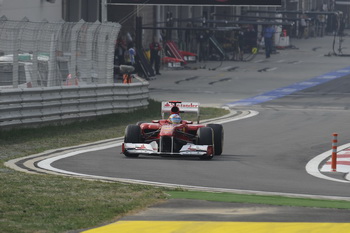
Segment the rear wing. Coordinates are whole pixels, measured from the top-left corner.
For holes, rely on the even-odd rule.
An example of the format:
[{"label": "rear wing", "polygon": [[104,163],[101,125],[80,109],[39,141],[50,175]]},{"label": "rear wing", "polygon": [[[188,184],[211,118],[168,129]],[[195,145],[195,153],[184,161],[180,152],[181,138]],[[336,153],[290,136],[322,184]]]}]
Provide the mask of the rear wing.
[{"label": "rear wing", "polygon": [[165,101],[167,102],[162,102],[161,107],[162,120],[163,118],[164,120],[164,114],[167,113],[173,114],[186,113],[196,113],[197,115],[197,123],[199,123],[200,119],[199,103],[197,102],[191,102],[171,101]]}]

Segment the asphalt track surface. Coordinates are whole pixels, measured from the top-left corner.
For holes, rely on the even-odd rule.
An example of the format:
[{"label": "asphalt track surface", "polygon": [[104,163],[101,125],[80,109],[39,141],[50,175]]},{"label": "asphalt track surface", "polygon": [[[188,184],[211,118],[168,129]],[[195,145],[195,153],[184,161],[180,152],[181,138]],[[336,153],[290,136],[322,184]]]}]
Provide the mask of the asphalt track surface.
[{"label": "asphalt track surface", "polygon": [[[329,150],[330,146],[332,133],[337,132],[339,136],[339,144],[345,144],[350,136],[350,131],[346,126],[348,122],[349,74],[294,93],[256,105],[239,107],[234,105],[235,110],[244,109],[250,109],[260,112],[257,116],[230,123],[223,124],[225,129],[225,138],[224,153],[210,161],[200,161],[196,158],[170,158],[141,156],[136,160],[119,155],[121,147],[112,148],[80,154],[53,162],[53,167],[82,174],[140,180],[162,183],[166,183],[226,189],[245,190],[255,190],[265,192],[342,197],[346,198],[350,197],[350,190],[347,184],[332,182],[311,176],[305,170],[306,164],[315,156]],[[331,72],[325,70],[321,75],[318,70],[331,65],[332,57],[324,58],[318,54],[307,67],[303,63],[291,65],[298,65],[294,69],[306,69],[285,79],[290,79],[287,84],[284,80],[286,73],[282,69],[272,69],[270,76],[275,76],[279,78],[269,81],[265,79],[261,80],[262,88],[268,90],[264,85],[268,84],[274,86],[284,83],[288,86],[294,83],[306,82],[313,78]],[[197,71],[183,71],[184,76],[177,75],[171,79],[153,80],[149,86],[155,86],[158,91],[165,87],[174,89],[173,93],[180,95],[193,90],[189,82],[198,83],[194,80],[185,81],[181,88],[170,84],[184,80]],[[269,67],[279,67],[281,63],[279,56],[283,56],[283,50],[280,54],[276,54],[274,60],[269,60]],[[216,99],[215,95],[207,95],[202,91],[203,104],[207,98],[219,102],[223,99]],[[212,87],[210,91],[218,92],[230,84],[221,84],[222,86]],[[334,64],[335,67],[349,67],[343,60],[343,64]],[[171,99],[183,98],[169,94]],[[300,53],[300,51],[286,51],[290,53]],[[255,75],[260,79],[266,76]],[[171,83],[164,86],[161,82]],[[294,56],[292,60],[301,59]],[[244,63],[248,67],[253,64]],[[253,80],[245,80],[251,84]],[[179,94],[176,89],[183,90]],[[323,64],[327,58],[327,65]],[[247,75],[243,71],[240,75]],[[167,95],[163,91],[163,98]],[[227,74],[224,75],[237,75],[231,73]],[[217,75],[224,73],[219,71]],[[254,76],[253,82],[257,82]],[[203,81],[198,85],[204,85]],[[231,83],[233,90],[235,85]],[[198,94],[194,94],[196,99]]]},{"label": "asphalt track surface", "polygon": [[[350,138],[349,115],[350,76],[347,74],[310,87],[292,92],[248,106],[235,106],[235,102],[255,96],[265,99],[264,93],[298,83],[306,82],[335,70],[340,70],[349,66],[347,57],[328,57],[323,55],[330,51],[332,37],[303,40],[297,40],[301,49],[281,51],[268,60],[257,57],[255,61],[238,64],[233,72],[217,69],[212,74],[203,69],[184,71],[164,71],[162,77],[150,82],[151,97],[160,100],[170,100],[197,101],[212,106],[221,106],[226,104],[237,111],[252,110],[260,113],[256,116],[238,121],[224,123],[225,135],[224,153],[210,161],[201,161],[196,158],[170,158],[141,156],[136,159],[127,158],[120,154],[121,148],[115,147],[80,154],[55,161],[51,165],[56,168],[77,173],[108,177],[115,177],[129,179],[231,190],[253,191],[280,194],[324,196],[349,199],[350,195],[349,183],[344,179],[344,174],[337,173],[325,174],[346,182],[337,182],[318,178],[306,173],[305,166],[312,158],[330,149],[332,133],[338,132],[340,145],[348,143]],[[348,232],[350,219],[349,211],[309,208],[279,207],[256,205],[227,204],[199,201],[172,200],[134,215],[128,216],[113,224],[90,230],[85,232],[233,232],[272,232]]]}]

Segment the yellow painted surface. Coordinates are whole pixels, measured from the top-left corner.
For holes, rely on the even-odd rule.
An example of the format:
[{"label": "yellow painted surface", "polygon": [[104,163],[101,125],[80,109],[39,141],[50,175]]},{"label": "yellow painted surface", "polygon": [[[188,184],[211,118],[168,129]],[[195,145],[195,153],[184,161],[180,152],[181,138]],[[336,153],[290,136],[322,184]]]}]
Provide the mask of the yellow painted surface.
[{"label": "yellow painted surface", "polygon": [[206,233],[213,232],[224,233],[228,232],[241,233],[248,233],[252,232],[257,233],[350,233],[350,223],[303,223],[257,222],[222,222],[188,221],[119,221],[112,224],[86,231],[83,233],[152,233]]}]

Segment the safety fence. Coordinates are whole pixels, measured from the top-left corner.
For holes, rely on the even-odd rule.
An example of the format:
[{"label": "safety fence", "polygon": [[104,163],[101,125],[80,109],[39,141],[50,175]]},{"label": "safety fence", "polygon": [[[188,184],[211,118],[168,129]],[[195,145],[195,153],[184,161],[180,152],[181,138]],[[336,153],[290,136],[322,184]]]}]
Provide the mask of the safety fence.
[{"label": "safety fence", "polygon": [[11,89],[4,89],[0,90],[0,128],[18,126],[22,126],[30,124],[37,124],[55,122],[61,122],[71,120],[83,119],[87,117],[94,117],[100,115],[116,113],[127,112],[148,106],[149,91],[148,87],[149,83],[144,81],[127,84],[106,84],[82,86],[53,87],[39,88]]},{"label": "safety fence", "polygon": [[104,23],[98,22],[92,23],[83,21],[75,22],[49,22],[45,21],[39,22],[30,22],[26,17],[19,21],[8,20],[4,15],[0,19],[0,89],[7,88],[21,88],[61,86],[68,85],[71,80],[82,85],[99,84],[113,84],[114,56],[115,43],[121,27],[120,24],[110,22]]}]

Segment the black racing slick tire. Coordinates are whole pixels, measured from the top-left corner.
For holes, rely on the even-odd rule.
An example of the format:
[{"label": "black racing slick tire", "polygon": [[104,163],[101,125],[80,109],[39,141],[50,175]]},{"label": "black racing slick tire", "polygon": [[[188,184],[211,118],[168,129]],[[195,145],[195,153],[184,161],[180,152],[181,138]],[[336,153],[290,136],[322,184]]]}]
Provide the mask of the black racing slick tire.
[{"label": "black racing slick tire", "polygon": [[223,126],[220,124],[207,124],[207,127],[209,127],[213,129],[214,135],[214,154],[217,155],[221,155],[223,150],[224,140],[224,133]]},{"label": "black racing slick tire", "polygon": [[[201,127],[203,128],[199,128],[197,132],[197,144],[200,145],[213,145],[213,132],[212,128],[208,127]],[[200,157],[200,159],[205,160],[211,160],[213,157],[213,155],[204,155]]]},{"label": "black racing slick tire", "polygon": [[[141,129],[139,125],[128,125],[125,130],[124,143],[142,143],[141,130]],[[127,157],[137,157],[140,155],[138,154],[131,154],[125,151],[124,154]]]}]

